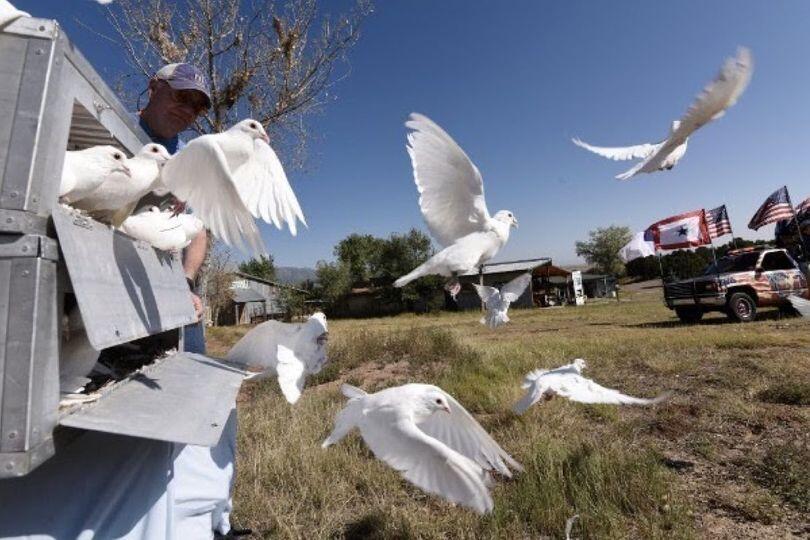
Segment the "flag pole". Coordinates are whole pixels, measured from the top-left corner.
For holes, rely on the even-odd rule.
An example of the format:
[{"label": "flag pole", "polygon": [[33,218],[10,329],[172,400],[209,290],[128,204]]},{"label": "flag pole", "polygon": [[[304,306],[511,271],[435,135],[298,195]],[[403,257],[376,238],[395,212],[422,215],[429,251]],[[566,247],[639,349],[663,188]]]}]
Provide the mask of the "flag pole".
[{"label": "flag pole", "polygon": [[785,192],[787,196],[789,206],[790,206],[793,217],[794,222],[797,228],[798,238],[799,236],[800,251],[806,264],[808,262],[806,252],[805,254],[804,239],[798,220],[797,214],[791,200],[789,193],[785,185]]}]

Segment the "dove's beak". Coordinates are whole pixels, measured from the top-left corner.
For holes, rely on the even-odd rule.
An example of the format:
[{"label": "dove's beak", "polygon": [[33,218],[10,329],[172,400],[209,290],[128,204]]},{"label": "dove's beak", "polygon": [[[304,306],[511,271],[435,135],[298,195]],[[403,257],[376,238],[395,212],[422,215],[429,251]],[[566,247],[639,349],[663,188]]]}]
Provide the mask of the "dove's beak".
[{"label": "dove's beak", "polygon": [[512,223],[512,224],[517,230],[518,226],[518,222],[516,218],[513,218]]},{"label": "dove's beak", "polygon": [[118,170],[131,177],[132,175],[130,168],[125,165],[121,165],[117,170]]},{"label": "dove's beak", "polygon": [[270,139],[269,141],[269,137],[267,134],[263,134],[262,136],[262,140],[269,145]]},{"label": "dove's beak", "polygon": [[451,411],[448,405],[445,404],[442,408],[443,410],[449,414],[451,414]]}]

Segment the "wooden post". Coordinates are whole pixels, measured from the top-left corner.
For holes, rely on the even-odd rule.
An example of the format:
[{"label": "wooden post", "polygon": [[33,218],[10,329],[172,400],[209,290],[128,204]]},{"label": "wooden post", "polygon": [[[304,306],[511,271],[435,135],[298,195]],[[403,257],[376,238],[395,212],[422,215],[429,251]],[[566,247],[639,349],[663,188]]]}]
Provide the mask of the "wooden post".
[{"label": "wooden post", "polygon": [[[483,264],[479,266],[479,285],[482,286],[484,285],[484,266]],[[486,310],[485,303],[482,298],[480,303],[481,307],[481,311],[483,312]]]}]

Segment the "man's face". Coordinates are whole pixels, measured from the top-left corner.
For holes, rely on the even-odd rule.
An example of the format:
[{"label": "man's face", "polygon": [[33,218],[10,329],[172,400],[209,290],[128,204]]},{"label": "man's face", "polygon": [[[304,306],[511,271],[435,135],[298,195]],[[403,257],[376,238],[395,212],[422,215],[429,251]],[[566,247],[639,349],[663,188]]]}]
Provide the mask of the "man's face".
[{"label": "man's face", "polygon": [[154,79],[149,83],[150,95],[149,107],[154,109],[153,120],[149,127],[160,137],[170,138],[189,128],[196,118],[207,109],[207,102],[205,97],[201,92],[194,90],[173,90],[166,81]]}]

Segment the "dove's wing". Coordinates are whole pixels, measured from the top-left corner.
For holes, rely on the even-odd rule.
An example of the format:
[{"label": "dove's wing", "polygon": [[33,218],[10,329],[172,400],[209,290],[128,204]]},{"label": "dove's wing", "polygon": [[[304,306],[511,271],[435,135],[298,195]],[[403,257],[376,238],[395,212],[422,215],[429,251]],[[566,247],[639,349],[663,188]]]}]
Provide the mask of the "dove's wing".
[{"label": "dove's wing", "polygon": [[792,305],[794,309],[800,313],[804,318],[810,318],[810,300],[794,295],[790,295],[788,298]]},{"label": "dove's wing", "polygon": [[503,286],[500,292],[502,299],[506,302],[515,302],[523,293],[531,281],[531,273],[525,273],[515,278]]},{"label": "dove's wing", "polygon": [[497,288],[488,286],[484,286],[476,284],[473,284],[479,296],[484,303],[489,304],[491,300],[499,298],[500,294]]},{"label": "dove's wing", "polygon": [[753,69],[753,63],[750,51],[746,48],[740,47],[735,58],[727,59],[717,76],[700,93],[680,120],[680,124],[668,141],[666,146],[671,146],[670,150],[681,143],[693,132],[705,124],[723,116],[728,108],[734,105],[749,83]]},{"label": "dove's wing", "polygon": [[202,136],[193,140],[163,166],[162,179],[167,188],[179,199],[186,202],[194,209],[194,213],[202,220],[215,236],[227,244],[245,250],[245,243],[254,253],[265,254],[266,250],[255,222],[240,196],[228,166],[226,157],[213,136]]},{"label": "dove's wing", "polygon": [[279,158],[270,146],[262,140],[256,139],[254,143],[254,156],[234,173],[235,182],[240,195],[247,208],[254,217],[263,219],[265,222],[274,224],[280,230],[282,223],[286,222],[292,235],[296,236],[296,218],[306,226],[306,222],[296,197],[289,183]]},{"label": "dove's wing", "polygon": [[616,390],[604,387],[593,381],[573,372],[566,373],[550,373],[538,380],[545,384],[549,390],[561,396],[576,402],[587,403],[620,404],[628,404],[647,405],[657,403],[665,399],[666,395],[651,399],[638,398],[626,395]]},{"label": "dove's wing", "polygon": [[609,159],[619,161],[646,158],[655,152],[661,143],[655,144],[646,143],[638,145],[623,147],[601,147],[591,145],[577,138],[573,138],[572,142],[576,145],[589,151]]},{"label": "dove's wing", "polygon": [[304,373],[305,369],[304,363],[297,358],[292,350],[279,343],[277,347],[277,364],[276,369],[278,377],[278,382],[282,392],[289,403],[293,404],[296,403],[302,393],[305,381]]},{"label": "dove's wing", "polygon": [[693,132],[702,126],[722,116],[728,108],[734,105],[750,81],[753,66],[750,50],[740,47],[737,57],[728,59],[715,79],[705,87],[680,120],[677,128],[663,144],[658,145],[655,151],[643,161],[624,173],[615,177],[625,181],[639,172],[652,172],[658,170],[666,158],[677,148],[682,145]]},{"label": "dove's wing", "polygon": [[371,410],[366,413],[359,427],[364,440],[376,457],[401,473],[403,477],[424,491],[438,495],[452,502],[463,505],[483,514],[492,510],[493,502],[487,488],[488,476],[476,463],[439,441],[427,435],[415,425],[412,420],[404,418],[393,418],[392,414],[377,410]]},{"label": "dove's wing", "polygon": [[275,370],[277,363],[276,355],[279,344],[292,342],[292,334],[295,329],[294,325],[286,325],[278,321],[271,320],[262,323],[253,328],[242,337],[229,351],[226,357],[228,361],[247,367],[260,367],[266,369]]},{"label": "dove's wing", "polygon": [[423,115],[412,113],[406,126],[413,130],[408,136],[407,149],[412,162],[415,182],[420,194],[419,205],[424,218],[432,234],[440,244],[446,247],[462,237],[474,232],[483,231],[490,216],[486,206],[482,177],[477,168],[451,137],[432,121]]},{"label": "dove's wing", "polygon": [[522,386],[526,391],[525,395],[513,406],[513,411],[518,414],[523,414],[529,408],[541,399],[549,387],[543,381],[543,375],[548,372],[541,370],[535,370],[527,375]]},{"label": "dove's wing", "polygon": [[504,476],[512,477],[507,464],[517,470],[522,470],[522,466],[503,450],[468,412],[461,404],[444,391],[450,410],[449,414],[438,412],[433,414],[417,426],[428,435],[446,444],[454,450],[474,461],[485,470],[495,470]]}]

